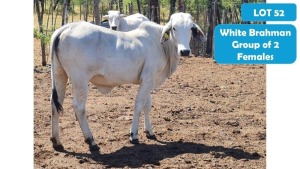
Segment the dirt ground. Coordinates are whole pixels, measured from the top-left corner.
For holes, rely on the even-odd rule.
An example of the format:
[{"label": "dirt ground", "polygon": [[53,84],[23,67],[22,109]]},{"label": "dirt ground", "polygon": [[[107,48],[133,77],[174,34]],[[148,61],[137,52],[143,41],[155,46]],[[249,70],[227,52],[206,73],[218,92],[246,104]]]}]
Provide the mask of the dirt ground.
[{"label": "dirt ground", "polygon": [[64,153],[54,151],[50,140],[51,132],[51,116],[50,99],[51,89],[50,66],[41,67],[39,43],[35,39],[34,52],[35,56],[34,79],[34,168],[197,168],[212,169],[216,168],[231,169],[262,169],[266,167],[266,67],[261,65],[221,65],[214,63],[212,59],[200,57],[183,58],[175,73],[161,86],[152,93],[153,104],[151,112],[151,118],[153,127],[157,140],[148,140],[143,132],[143,113],[140,120],[139,137],[140,145],[133,145],[129,143],[129,132],[132,120],[134,100],[138,89],[138,85],[124,85],[113,89],[111,93],[104,95],[91,85],[86,106],[89,123],[96,142],[100,147],[100,153],[91,153],[88,149],[88,145],[84,143],[84,139],[72,107],[72,85],[68,84],[63,113],[60,118],[61,133],[60,138],[65,149]]}]

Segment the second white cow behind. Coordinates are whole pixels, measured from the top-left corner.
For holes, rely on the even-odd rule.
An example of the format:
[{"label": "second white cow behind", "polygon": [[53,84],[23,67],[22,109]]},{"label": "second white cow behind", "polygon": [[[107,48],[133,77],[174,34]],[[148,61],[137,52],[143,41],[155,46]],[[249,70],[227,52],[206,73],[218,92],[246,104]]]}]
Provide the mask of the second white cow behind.
[{"label": "second white cow behind", "polygon": [[136,29],[141,23],[145,21],[149,21],[149,19],[143,15],[139,13],[134,14],[126,17],[122,17],[125,16],[118,11],[109,10],[111,11],[108,11],[108,15],[104,16],[107,17],[108,17],[109,25],[110,25],[110,29],[118,31],[127,32]]}]

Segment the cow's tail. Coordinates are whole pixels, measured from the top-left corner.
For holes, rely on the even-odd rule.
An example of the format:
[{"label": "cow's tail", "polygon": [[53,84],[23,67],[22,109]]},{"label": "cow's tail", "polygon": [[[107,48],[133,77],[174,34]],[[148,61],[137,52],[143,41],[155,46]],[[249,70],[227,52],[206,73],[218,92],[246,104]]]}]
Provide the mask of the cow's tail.
[{"label": "cow's tail", "polygon": [[[58,53],[58,47],[60,40],[60,38],[61,34],[69,27],[66,25],[62,27],[56,30],[53,34],[51,38],[50,52],[51,60],[51,71],[52,87],[51,104],[55,106],[57,112],[59,113],[63,111],[63,109],[62,105],[59,101],[59,97],[56,86],[56,77],[58,73],[58,71],[65,71],[60,69],[63,69],[59,60]],[[59,69],[61,70],[58,70]]]}]

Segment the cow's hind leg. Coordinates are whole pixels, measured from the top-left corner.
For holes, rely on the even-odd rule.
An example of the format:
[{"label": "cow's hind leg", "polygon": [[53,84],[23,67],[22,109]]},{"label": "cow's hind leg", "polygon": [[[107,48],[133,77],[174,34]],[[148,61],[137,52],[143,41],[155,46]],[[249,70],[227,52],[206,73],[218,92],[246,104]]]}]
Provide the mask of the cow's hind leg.
[{"label": "cow's hind leg", "polygon": [[57,151],[61,151],[64,149],[60,141],[59,136],[59,113],[62,112],[62,107],[65,96],[66,88],[66,86],[68,79],[67,75],[63,69],[57,69],[53,72],[52,73],[52,79],[53,79],[51,100],[52,114],[51,120],[52,122],[52,135],[50,140],[51,140],[53,144],[53,148]]},{"label": "cow's hind leg", "polygon": [[144,119],[144,132],[146,133],[146,137],[149,139],[156,139],[156,137],[153,132],[150,119],[151,102],[151,96],[149,95],[145,103],[143,110],[145,118]]},{"label": "cow's hind leg", "polygon": [[88,91],[88,81],[85,81],[82,79],[79,80],[72,83],[73,87],[74,94],[73,101],[73,109],[74,107],[76,117],[79,123],[85,139],[85,142],[88,144],[91,151],[99,150],[99,148],[97,144],[96,144],[92,135],[92,133],[88,124],[87,118],[86,116],[85,107]]}]

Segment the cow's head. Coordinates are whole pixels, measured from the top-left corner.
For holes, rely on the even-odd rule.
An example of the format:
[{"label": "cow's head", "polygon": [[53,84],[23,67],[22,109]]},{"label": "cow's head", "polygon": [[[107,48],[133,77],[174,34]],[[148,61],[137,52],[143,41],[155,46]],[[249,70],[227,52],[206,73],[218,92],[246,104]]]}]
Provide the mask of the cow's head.
[{"label": "cow's head", "polygon": [[121,15],[119,11],[115,11],[111,10],[109,12],[108,10],[108,15],[103,16],[106,17],[107,17],[109,22],[110,28],[110,29],[115,30],[119,30],[120,24],[120,19],[123,19],[121,18],[125,16],[122,13]]},{"label": "cow's head", "polygon": [[204,43],[207,39],[203,32],[199,26],[193,22],[193,19],[191,15],[186,13],[177,13],[172,15],[171,16],[170,20],[164,27],[162,33],[161,39],[161,43],[165,42],[166,41],[168,37],[172,39],[173,43],[176,45],[177,49],[177,54],[180,56],[189,56],[190,54],[190,49],[189,44],[191,37],[192,36],[202,41]]}]

